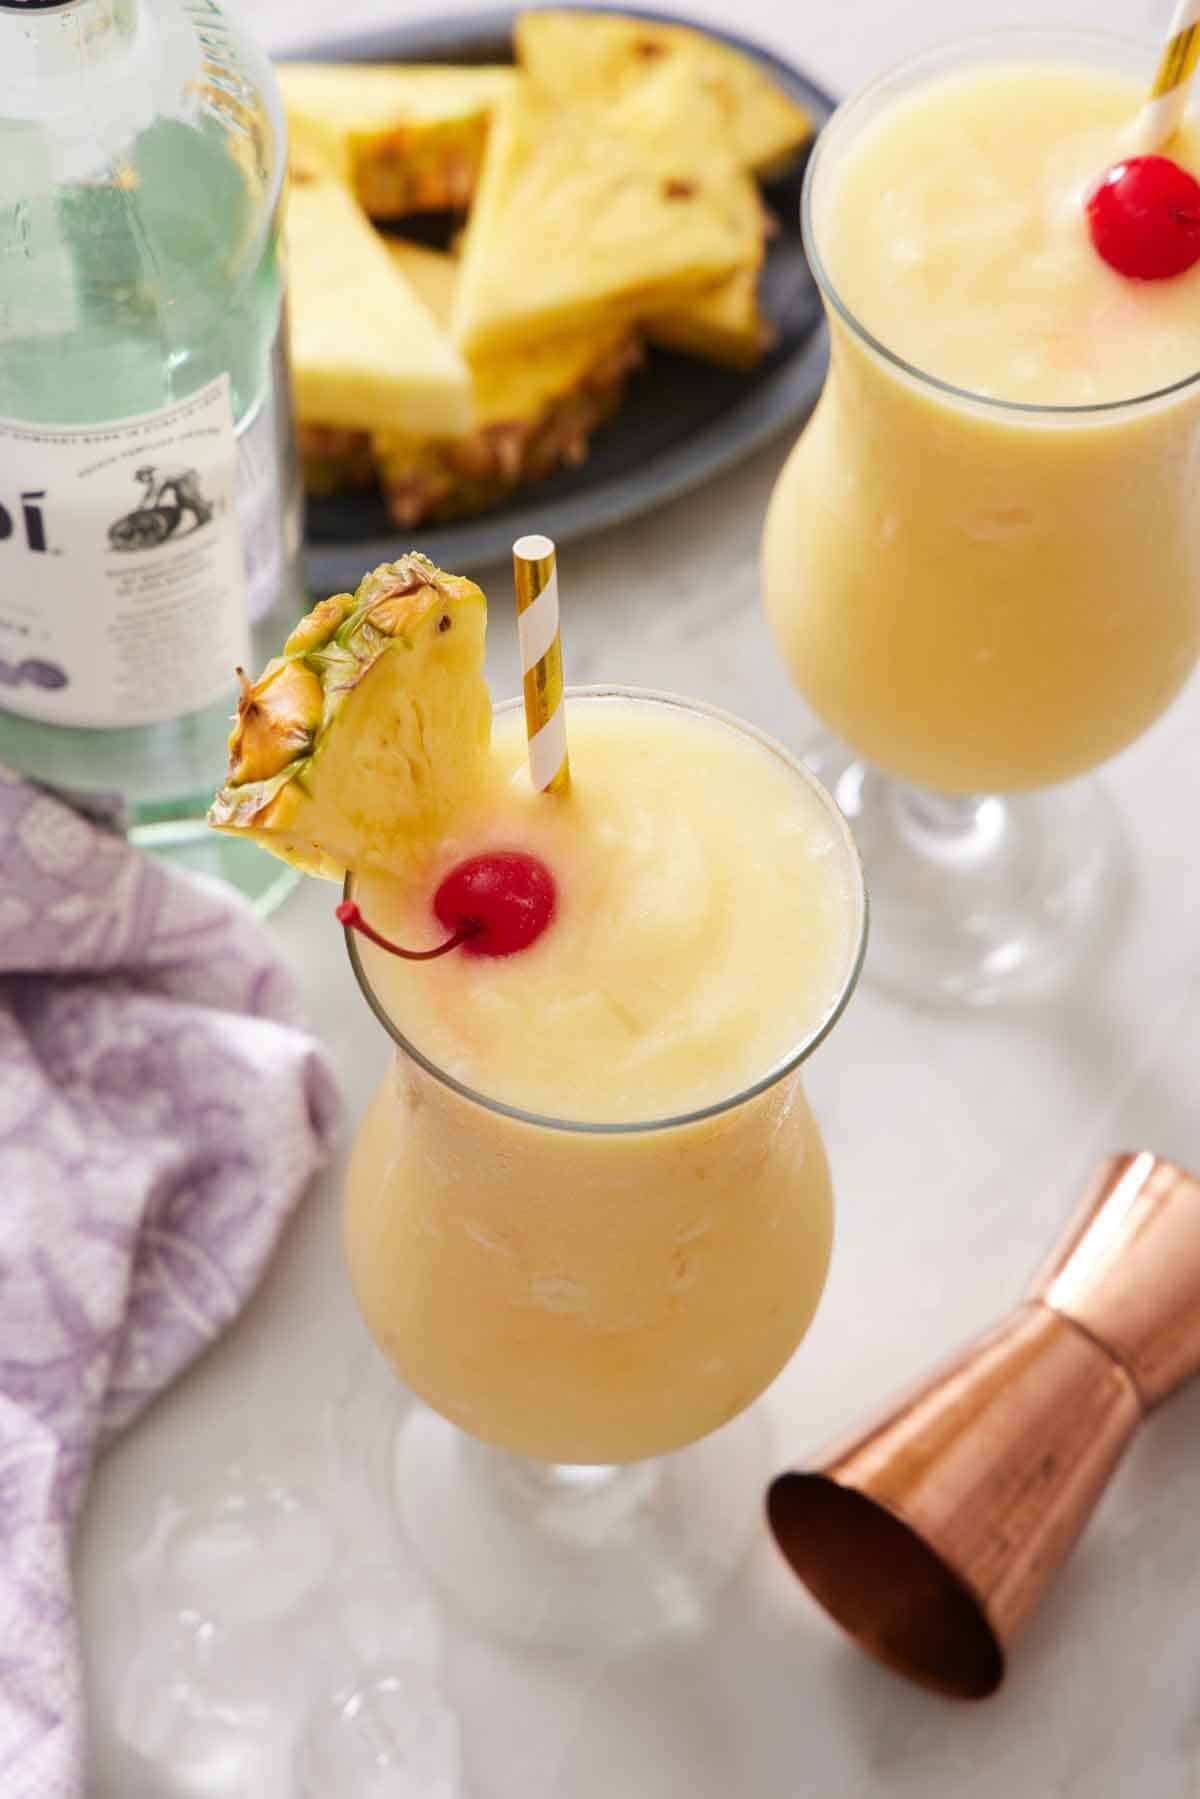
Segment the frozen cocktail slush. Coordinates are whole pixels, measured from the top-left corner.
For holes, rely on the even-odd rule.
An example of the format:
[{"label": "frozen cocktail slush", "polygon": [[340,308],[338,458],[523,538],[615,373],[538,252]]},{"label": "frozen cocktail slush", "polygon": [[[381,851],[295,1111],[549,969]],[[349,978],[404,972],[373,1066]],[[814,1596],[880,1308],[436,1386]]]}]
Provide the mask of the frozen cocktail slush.
[{"label": "frozen cocktail slush", "polygon": [[346,1246],[354,1288],[370,1329],[405,1380],[437,1410],[475,1435],[551,1461],[628,1461],[698,1439],[743,1409],[782,1367],[808,1326],[825,1282],[833,1211],[824,1148],[791,1064],[838,1010],[861,950],[862,900],[856,856],[832,802],[787,756],[732,720],[676,701],[635,694],[579,694],[567,702],[571,789],[562,797],[532,791],[520,711],[499,712],[486,774],[445,835],[403,875],[359,880],[354,897],[377,930],[406,944],[437,941],[429,896],[463,858],[519,851],[554,874],[553,923],[522,953],[496,959],[459,952],[419,969],[359,940],[361,973],[376,1005],[422,1060],[399,1057],[372,1105],[354,1154],[346,1196]]},{"label": "frozen cocktail slush", "polygon": [[[801,691],[836,734],[885,772],[942,792],[1003,792],[1049,785],[1088,770],[1137,737],[1173,699],[1200,649],[1200,263],[1167,279],[1134,279],[1109,265],[1091,240],[1087,201],[1107,169],[1124,157],[1146,89],[1125,46],[1100,40],[1063,56],[970,46],[900,72],[843,109],[819,145],[808,180],[806,236],[830,312],[833,368],[822,397],[775,490],[765,531],[764,580],[771,629]],[[1183,171],[1200,172],[1200,131],[1186,123],[1168,147]]]}]

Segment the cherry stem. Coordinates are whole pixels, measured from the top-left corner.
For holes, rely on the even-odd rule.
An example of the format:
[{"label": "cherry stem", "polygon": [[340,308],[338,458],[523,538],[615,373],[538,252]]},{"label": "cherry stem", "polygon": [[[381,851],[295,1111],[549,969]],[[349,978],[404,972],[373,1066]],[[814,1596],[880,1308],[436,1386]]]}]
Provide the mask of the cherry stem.
[{"label": "cherry stem", "polygon": [[357,903],[343,900],[336,908],[336,917],[344,927],[355,930],[382,949],[395,956],[412,961],[426,961],[441,957],[470,939],[480,935],[484,928],[482,921],[475,918],[465,918],[454,933],[439,945],[426,950],[413,950],[397,945],[376,931],[363,917]]}]

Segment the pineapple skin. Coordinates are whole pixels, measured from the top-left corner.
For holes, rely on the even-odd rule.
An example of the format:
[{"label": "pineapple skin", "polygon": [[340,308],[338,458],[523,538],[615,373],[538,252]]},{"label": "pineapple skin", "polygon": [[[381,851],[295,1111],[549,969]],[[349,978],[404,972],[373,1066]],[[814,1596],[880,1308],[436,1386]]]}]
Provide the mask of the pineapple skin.
[{"label": "pineapple skin", "polygon": [[637,335],[619,330],[533,344],[520,365],[506,359],[473,363],[477,428],[458,438],[416,437],[397,430],[353,433],[301,422],[297,437],[308,491],[325,495],[357,489],[378,481],[394,524],[407,531],[428,520],[440,523],[479,514],[504,503],[515,492],[563,467],[577,467],[586,459],[590,436],[618,410],[628,377],[644,360]]},{"label": "pineapple skin", "polygon": [[443,572],[415,551],[369,572],[355,591],[325,598],[298,624],[277,656],[253,683],[239,670],[242,689],[230,739],[230,773],[209,810],[208,823],[218,830],[251,837],[284,861],[309,873],[340,881],[348,870],[384,872],[400,870],[419,848],[429,844],[481,777],[490,742],[491,700],[482,672],[487,600],[474,582]]}]

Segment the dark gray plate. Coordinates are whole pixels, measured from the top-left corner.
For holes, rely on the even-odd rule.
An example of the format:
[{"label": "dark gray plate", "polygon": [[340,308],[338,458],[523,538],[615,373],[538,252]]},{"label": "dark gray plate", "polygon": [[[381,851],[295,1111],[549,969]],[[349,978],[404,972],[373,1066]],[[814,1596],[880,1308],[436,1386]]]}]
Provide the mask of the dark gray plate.
[{"label": "dark gray plate", "polygon": [[[413,531],[413,541],[440,566],[466,571],[505,558],[516,536],[543,531],[561,543],[635,516],[706,481],[806,415],[821,388],[827,360],[827,340],[818,295],[804,256],[799,226],[803,152],[793,168],[764,191],[779,228],[770,245],[762,285],[763,306],[778,335],[774,348],[755,370],[743,374],[656,349],[632,380],[616,418],[594,435],[583,467],[556,474],[492,513],[454,525]],[[349,61],[409,60],[473,63],[511,61],[512,10],[503,10],[383,28],[345,38],[323,39],[304,48],[307,57]],[[354,587],[365,569],[409,547],[374,492],[309,501],[305,573],[317,592]],[[753,54],[822,124],[832,110],[832,99],[801,72],[759,45],[707,26],[710,33]],[[646,17],[665,17],[633,7],[619,8]]]}]

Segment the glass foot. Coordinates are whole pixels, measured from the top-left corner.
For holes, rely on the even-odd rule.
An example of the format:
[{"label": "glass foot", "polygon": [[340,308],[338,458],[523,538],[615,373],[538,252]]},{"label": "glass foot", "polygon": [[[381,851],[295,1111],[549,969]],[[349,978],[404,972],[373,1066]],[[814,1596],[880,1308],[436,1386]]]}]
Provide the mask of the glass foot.
[{"label": "glass foot", "polygon": [[733,1575],[760,1527],[762,1496],[770,1471],[769,1439],[761,1413],[753,1408],[696,1445],[664,1458],[623,1466],[558,1466],[532,1462],[476,1442],[437,1415],[418,1407],[405,1418],[396,1441],[397,1504],[408,1537],[449,1602],[491,1636],[542,1646],[608,1653],[700,1629],[718,1589]]},{"label": "glass foot", "polygon": [[1120,885],[1119,839],[1115,815],[1102,789],[1093,781],[1006,797],[932,794],[893,780],[827,740],[809,760],[852,826],[863,860],[870,903],[870,939],[864,977],[890,992],[914,1002],[987,1004],[1040,997],[1068,980],[1110,924]]},{"label": "glass foot", "polygon": [[194,817],[136,824],[129,831],[130,841],[140,848],[189,872],[215,879],[231,886],[248,900],[261,918],[270,915],[303,877],[298,870],[289,867],[252,842],[242,841],[212,830],[201,818]]}]

